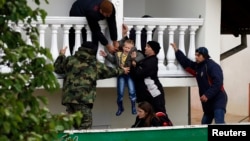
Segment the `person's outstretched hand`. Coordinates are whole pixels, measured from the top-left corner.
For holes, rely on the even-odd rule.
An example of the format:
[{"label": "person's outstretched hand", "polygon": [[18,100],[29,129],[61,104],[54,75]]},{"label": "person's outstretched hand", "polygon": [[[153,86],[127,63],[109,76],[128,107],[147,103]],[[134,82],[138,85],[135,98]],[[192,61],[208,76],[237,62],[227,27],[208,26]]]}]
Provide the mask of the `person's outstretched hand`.
[{"label": "person's outstretched hand", "polygon": [[130,56],[132,60],[136,58],[137,56],[137,55],[136,51],[131,52],[131,55]]},{"label": "person's outstretched hand", "polygon": [[170,44],[173,48],[175,52],[178,50],[177,45],[176,47],[176,43],[170,43]]},{"label": "person's outstretched hand", "polygon": [[106,57],[107,55],[107,54],[104,50],[100,50],[99,53],[100,56]]},{"label": "person's outstretched hand", "polygon": [[119,46],[119,42],[117,41],[113,41],[113,45],[116,50],[118,50]]},{"label": "person's outstretched hand", "polygon": [[65,55],[67,47],[65,47],[61,49],[59,53],[61,55]]},{"label": "person's outstretched hand", "polygon": [[123,24],[122,27],[122,33],[123,37],[127,36],[128,28],[129,27],[125,24]]},{"label": "person's outstretched hand", "polygon": [[122,67],[123,71],[124,69],[124,74],[128,74],[130,71],[130,67]]},{"label": "person's outstretched hand", "polygon": [[109,44],[106,46],[106,47],[109,53],[113,54],[119,49],[117,49],[113,46]]}]

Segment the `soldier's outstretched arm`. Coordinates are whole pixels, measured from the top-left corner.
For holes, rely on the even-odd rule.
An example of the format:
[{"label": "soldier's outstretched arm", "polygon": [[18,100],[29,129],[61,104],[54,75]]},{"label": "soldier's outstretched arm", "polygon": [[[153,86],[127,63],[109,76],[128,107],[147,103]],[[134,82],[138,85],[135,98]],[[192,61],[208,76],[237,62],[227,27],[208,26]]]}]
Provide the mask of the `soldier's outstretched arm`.
[{"label": "soldier's outstretched arm", "polygon": [[104,79],[108,78],[117,77],[117,76],[122,74],[125,73],[123,69],[118,67],[110,67],[100,62],[97,62],[97,79]]}]

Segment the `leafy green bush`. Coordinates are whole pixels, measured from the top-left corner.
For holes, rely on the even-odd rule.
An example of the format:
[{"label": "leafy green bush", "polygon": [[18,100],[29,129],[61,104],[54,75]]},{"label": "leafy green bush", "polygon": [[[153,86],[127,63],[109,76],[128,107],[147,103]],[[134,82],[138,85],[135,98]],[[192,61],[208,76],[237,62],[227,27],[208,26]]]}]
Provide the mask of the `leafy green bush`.
[{"label": "leafy green bush", "polygon": [[[58,133],[71,128],[73,123],[74,119],[80,120],[80,113],[73,115],[60,114],[56,115],[52,114],[46,107],[47,103],[47,98],[44,96],[35,96],[34,92],[38,87],[42,87],[51,94],[60,87],[56,77],[55,78],[53,64],[47,62],[53,62],[52,56],[49,50],[40,46],[38,40],[38,36],[39,34],[37,28],[32,26],[31,22],[36,21],[39,16],[44,20],[47,14],[43,9],[33,9],[29,7],[26,0],[0,0],[0,68],[7,65],[11,71],[7,72],[0,72],[0,141],[48,141],[57,140],[58,136]],[[22,22],[25,26],[24,30],[31,40],[32,45],[27,44],[22,38],[22,35],[18,32],[11,28],[10,24],[17,25]],[[34,0],[37,6],[40,4],[40,0]],[[44,1],[48,4],[47,0]]]}]

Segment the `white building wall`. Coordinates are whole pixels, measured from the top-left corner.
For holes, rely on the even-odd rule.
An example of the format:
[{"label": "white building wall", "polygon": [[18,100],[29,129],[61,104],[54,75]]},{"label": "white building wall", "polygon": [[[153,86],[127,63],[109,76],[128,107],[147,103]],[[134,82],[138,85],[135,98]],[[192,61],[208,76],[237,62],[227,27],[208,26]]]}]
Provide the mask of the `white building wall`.
[{"label": "white building wall", "polygon": [[123,8],[124,13],[124,17],[140,17],[147,14],[146,12],[145,14],[145,0],[123,0],[124,2],[124,10]]},{"label": "white building wall", "polygon": [[145,0],[146,2],[146,7],[145,11],[154,17],[158,17],[177,18],[198,18],[200,14],[203,17],[205,10],[204,12],[205,7],[204,2],[205,4],[205,0],[190,0],[186,1],[182,0],[158,0],[154,1],[150,0]]},{"label": "white building wall", "polygon": [[[249,90],[250,74],[249,76],[250,68],[249,61],[250,55],[249,57],[250,51],[249,44],[250,40],[250,36],[247,36],[247,44],[248,42],[247,48],[225,59],[221,62],[222,67],[223,67],[225,78],[225,87],[227,92],[229,96],[229,102],[227,107],[229,113],[245,116],[249,115],[248,114],[249,104]],[[226,51],[236,46],[240,45],[240,35],[239,37],[235,37],[232,35],[225,35],[221,36],[221,49],[222,47],[221,53]]]},{"label": "white building wall", "polygon": [[[39,7],[45,10],[48,14],[48,16],[68,16],[69,14],[70,9],[72,4],[73,4],[74,0],[48,0],[49,2],[49,4],[47,4],[43,1],[45,0],[40,0],[41,3]],[[37,7],[37,5],[35,5],[34,0],[27,0],[28,4],[33,7]]]}]

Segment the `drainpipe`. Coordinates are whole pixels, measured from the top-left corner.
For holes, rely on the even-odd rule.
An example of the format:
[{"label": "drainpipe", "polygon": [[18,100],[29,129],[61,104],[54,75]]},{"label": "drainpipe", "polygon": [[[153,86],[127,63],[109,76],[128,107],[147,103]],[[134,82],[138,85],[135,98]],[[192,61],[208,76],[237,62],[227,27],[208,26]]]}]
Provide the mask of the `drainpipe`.
[{"label": "drainpipe", "polygon": [[233,55],[246,48],[247,46],[247,34],[243,33],[242,35],[241,33],[241,44],[225,52],[220,55],[220,60],[223,60]]}]

